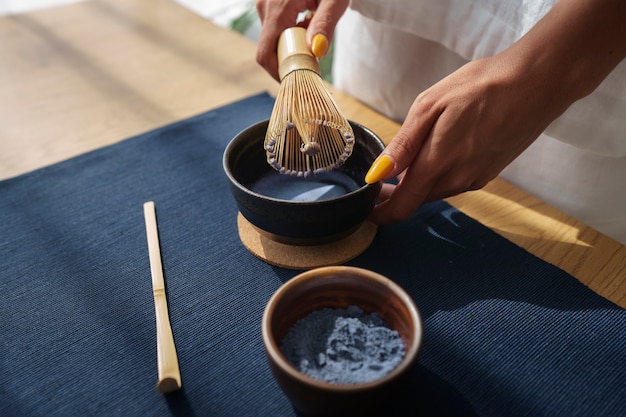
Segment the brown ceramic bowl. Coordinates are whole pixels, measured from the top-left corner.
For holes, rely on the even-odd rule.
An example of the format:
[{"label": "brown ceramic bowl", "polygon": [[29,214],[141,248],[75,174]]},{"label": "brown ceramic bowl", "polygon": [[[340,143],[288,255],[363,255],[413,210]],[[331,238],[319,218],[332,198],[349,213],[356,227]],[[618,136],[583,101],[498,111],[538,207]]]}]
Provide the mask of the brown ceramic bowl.
[{"label": "brown ceramic bowl", "polygon": [[[268,124],[267,119],[245,129],[235,136],[225,149],[223,159],[223,168],[228,178],[232,194],[242,215],[260,232],[278,242],[295,245],[315,245],[337,240],[350,234],[362,224],[373,208],[382,183],[366,184],[364,178],[371,164],[384,148],[383,142],[370,130],[354,122],[350,122],[355,135],[355,146],[352,154],[343,166],[333,171],[328,177],[314,176],[308,179],[295,178],[280,174],[267,163],[263,144]],[[290,195],[286,191],[298,189],[316,181],[320,184],[319,190],[329,185],[334,192],[324,194],[314,200],[298,200],[296,194]]]},{"label": "brown ceramic bowl", "polygon": [[[401,383],[416,360],[422,342],[423,328],[420,314],[411,297],[399,286],[384,276],[368,270],[349,266],[331,266],[305,271],[283,284],[270,299],[265,309],[262,322],[262,336],[271,370],[279,386],[297,410],[307,416],[344,416],[376,414],[385,403],[393,399],[394,385]],[[326,308],[345,308],[351,305],[357,305],[365,311],[378,313],[390,329],[397,330],[405,345],[405,356],[398,366],[381,378],[368,383],[350,384],[335,384],[315,379],[301,372],[287,360],[279,348],[283,338],[296,321],[319,309]]]}]

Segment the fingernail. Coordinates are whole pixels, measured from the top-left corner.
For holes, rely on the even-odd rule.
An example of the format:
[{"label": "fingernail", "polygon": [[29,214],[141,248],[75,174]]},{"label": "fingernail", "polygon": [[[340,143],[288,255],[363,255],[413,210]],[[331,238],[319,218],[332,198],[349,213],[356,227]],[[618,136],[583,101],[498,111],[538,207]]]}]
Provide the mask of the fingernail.
[{"label": "fingernail", "polygon": [[383,154],[377,158],[371,166],[367,173],[365,177],[365,182],[368,184],[372,184],[377,182],[381,180],[387,176],[393,169],[395,165],[394,161],[389,155]]},{"label": "fingernail", "polygon": [[312,51],[315,56],[319,58],[323,57],[327,52],[329,44],[328,39],[322,34],[317,34],[312,38],[311,47]]}]

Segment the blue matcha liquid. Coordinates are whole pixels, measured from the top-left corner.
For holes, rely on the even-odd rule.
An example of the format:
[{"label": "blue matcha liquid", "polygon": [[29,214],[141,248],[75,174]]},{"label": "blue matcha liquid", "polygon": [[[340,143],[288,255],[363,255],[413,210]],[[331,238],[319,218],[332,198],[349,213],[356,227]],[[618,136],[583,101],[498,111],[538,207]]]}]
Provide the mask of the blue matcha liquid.
[{"label": "blue matcha liquid", "polygon": [[336,198],[359,189],[359,185],[350,177],[341,171],[333,171],[304,178],[296,178],[292,176],[279,174],[277,171],[270,171],[259,178],[250,188],[254,192],[261,195],[282,200],[300,202],[321,201]]}]

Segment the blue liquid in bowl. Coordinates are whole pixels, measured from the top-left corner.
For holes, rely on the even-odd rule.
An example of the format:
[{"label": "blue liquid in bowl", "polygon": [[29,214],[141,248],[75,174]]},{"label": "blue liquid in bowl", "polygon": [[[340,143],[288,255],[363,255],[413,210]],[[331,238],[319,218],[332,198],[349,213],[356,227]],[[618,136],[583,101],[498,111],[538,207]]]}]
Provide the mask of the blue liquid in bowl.
[{"label": "blue liquid in bowl", "polygon": [[322,201],[340,197],[351,192],[358,190],[360,187],[355,180],[343,172],[335,170],[327,173],[311,176],[307,178],[296,178],[292,176],[279,174],[275,171],[270,171],[264,174],[251,185],[250,189],[254,192],[261,195],[277,199],[295,202],[303,202]]}]

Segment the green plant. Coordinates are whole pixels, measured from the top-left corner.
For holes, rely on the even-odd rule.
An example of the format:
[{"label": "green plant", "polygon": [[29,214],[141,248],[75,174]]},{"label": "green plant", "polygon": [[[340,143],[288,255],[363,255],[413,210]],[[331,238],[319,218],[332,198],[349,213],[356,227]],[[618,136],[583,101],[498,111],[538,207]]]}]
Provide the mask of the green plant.
[{"label": "green plant", "polygon": [[252,3],[247,10],[241,15],[233,20],[230,25],[231,29],[243,34],[258,20],[258,15],[256,9]]}]

